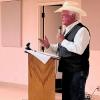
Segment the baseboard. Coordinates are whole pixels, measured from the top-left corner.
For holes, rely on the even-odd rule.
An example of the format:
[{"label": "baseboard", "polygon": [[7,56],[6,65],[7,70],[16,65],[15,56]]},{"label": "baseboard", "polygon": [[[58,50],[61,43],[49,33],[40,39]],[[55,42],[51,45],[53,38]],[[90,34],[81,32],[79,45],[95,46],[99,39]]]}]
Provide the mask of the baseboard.
[{"label": "baseboard", "polygon": [[2,86],[13,87],[18,88],[27,89],[29,87],[27,85],[14,83],[6,82],[0,82],[0,86]]}]

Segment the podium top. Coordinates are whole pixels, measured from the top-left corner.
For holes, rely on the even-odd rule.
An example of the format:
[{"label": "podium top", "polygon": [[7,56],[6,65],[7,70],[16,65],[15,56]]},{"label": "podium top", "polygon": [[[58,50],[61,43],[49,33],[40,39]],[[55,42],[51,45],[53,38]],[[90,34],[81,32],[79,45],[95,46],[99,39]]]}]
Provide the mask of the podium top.
[{"label": "podium top", "polygon": [[46,64],[50,58],[60,59],[59,58],[59,56],[52,54],[38,51],[34,50],[25,50],[25,52],[29,53],[36,57],[38,59],[43,63]]}]

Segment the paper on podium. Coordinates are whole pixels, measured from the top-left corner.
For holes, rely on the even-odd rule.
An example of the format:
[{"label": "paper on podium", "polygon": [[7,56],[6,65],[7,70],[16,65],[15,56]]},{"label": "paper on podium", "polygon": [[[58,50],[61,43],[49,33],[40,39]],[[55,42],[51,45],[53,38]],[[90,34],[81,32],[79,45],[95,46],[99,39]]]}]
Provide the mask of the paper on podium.
[{"label": "paper on podium", "polygon": [[60,58],[56,55],[48,53],[38,51],[34,50],[26,50],[24,51],[33,55],[43,63],[46,64],[50,58],[53,58],[58,59]]}]

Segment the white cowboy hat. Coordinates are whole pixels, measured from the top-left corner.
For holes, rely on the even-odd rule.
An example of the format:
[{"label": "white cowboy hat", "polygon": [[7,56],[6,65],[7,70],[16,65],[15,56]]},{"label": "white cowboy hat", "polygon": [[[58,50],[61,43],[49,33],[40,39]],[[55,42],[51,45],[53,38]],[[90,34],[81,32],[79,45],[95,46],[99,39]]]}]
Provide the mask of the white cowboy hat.
[{"label": "white cowboy hat", "polygon": [[66,10],[78,13],[82,16],[87,16],[86,12],[80,8],[78,3],[71,1],[68,1],[64,2],[62,7],[56,10],[55,13],[59,12],[63,12],[61,11]]}]

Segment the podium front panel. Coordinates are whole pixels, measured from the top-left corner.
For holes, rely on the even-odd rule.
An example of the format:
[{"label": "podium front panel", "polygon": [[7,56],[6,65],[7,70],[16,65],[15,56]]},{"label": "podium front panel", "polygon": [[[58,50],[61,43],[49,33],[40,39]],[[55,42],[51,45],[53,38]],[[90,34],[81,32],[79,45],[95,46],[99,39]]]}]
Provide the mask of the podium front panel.
[{"label": "podium front panel", "polygon": [[51,58],[46,64],[44,64],[35,57],[33,55],[29,54],[28,55],[28,66],[29,64],[28,73],[28,100],[55,100],[55,60]]}]

